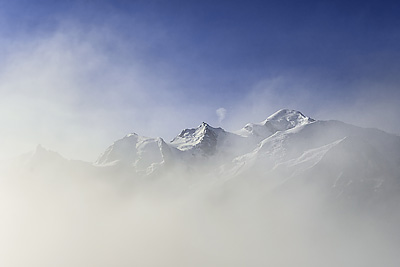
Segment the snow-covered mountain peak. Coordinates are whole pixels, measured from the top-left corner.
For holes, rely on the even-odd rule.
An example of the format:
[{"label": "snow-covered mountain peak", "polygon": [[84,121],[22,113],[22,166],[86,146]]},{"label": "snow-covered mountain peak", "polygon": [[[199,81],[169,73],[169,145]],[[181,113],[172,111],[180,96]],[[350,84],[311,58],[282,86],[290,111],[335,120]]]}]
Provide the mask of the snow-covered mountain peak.
[{"label": "snow-covered mountain peak", "polygon": [[35,150],[31,152],[24,155],[20,158],[21,162],[29,162],[37,164],[52,162],[52,163],[57,162],[61,162],[65,160],[59,153],[49,150],[45,148],[40,144],[38,144]]},{"label": "snow-covered mountain peak", "polygon": [[139,135],[135,133],[129,133],[131,134],[127,134],[124,138],[134,137],[138,137]]},{"label": "snow-covered mountain peak", "polygon": [[270,123],[278,130],[286,130],[295,127],[299,125],[303,125],[312,122],[316,121],[315,120],[302,114],[301,112],[294,110],[286,109],[282,109],[269,116],[264,122],[263,120],[262,124],[266,125]]},{"label": "snow-covered mountain peak", "polygon": [[261,140],[279,131],[283,131],[291,129],[295,127],[304,125],[310,123],[314,122],[315,120],[302,114],[301,112],[295,110],[285,109],[281,109],[270,116],[265,120],[259,123],[249,123],[245,125],[242,129],[236,132],[239,135],[247,137],[252,136],[257,138]]},{"label": "snow-covered mountain peak", "polygon": [[205,150],[214,149],[217,142],[218,137],[227,133],[221,128],[215,128],[204,122],[196,128],[187,129],[183,130],[180,134],[171,141],[171,145],[182,151],[190,150],[191,149],[197,147]]},{"label": "snow-covered mountain peak", "polygon": [[32,156],[36,156],[36,157],[48,154],[49,152],[48,150],[44,148],[41,144],[38,144],[33,152],[31,152],[32,154]]},{"label": "snow-covered mountain peak", "polygon": [[62,157],[56,152],[52,151],[45,148],[40,144],[38,144],[32,155],[34,157],[52,157],[50,156],[58,157]]},{"label": "snow-covered mountain peak", "polygon": [[158,164],[164,161],[164,153],[168,153],[165,149],[166,144],[162,138],[151,138],[139,135],[135,133],[131,133],[120,139],[114,142],[98,159],[95,163],[95,165],[111,165],[119,163],[128,164],[134,166],[140,166],[141,169],[145,169],[153,163],[157,163]]}]

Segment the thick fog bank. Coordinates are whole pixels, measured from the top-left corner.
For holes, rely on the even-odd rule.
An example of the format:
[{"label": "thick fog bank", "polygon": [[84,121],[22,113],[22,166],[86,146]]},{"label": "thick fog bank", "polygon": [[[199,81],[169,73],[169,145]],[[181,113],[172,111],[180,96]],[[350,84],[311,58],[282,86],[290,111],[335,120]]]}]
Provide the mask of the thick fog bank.
[{"label": "thick fog bank", "polygon": [[400,240],[394,218],[400,213],[393,209],[391,220],[350,207],[346,210],[345,205],[335,206],[318,187],[302,185],[295,190],[277,191],[265,184],[261,186],[260,182],[243,183],[242,179],[222,183],[215,182],[218,178],[206,177],[200,182],[201,175],[188,177],[181,173],[166,177],[153,177],[151,181],[132,182],[128,179],[109,177],[70,176],[68,180],[65,174],[60,177],[42,174],[30,175],[21,173],[17,176],[9,174],[1,179],[0,196],[0,266],[213,266],[399,266],[400,262],[397,253],[400,247]]}]

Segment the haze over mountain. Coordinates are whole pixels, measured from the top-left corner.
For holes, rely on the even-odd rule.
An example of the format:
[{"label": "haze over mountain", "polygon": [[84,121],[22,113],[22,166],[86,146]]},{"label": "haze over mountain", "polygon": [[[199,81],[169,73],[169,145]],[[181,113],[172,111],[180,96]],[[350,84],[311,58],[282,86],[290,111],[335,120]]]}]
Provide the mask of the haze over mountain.
[{"label": "haze over mountain", "polygon": [[353,266],[398,266],[397,252],[400,247],[400,236],[397,230],[400,219],[400,163],[400,137],[375,129],[363,128],[337,121],[323,121],[311,118],[298,111],[283,108],[259,123],[248,123],[241,129],[231,132],[202,123],[196,128],[184,129],[171,141],[131,133],[111,144],[93,163],[66,159],[57,153],[39,146],[32,152],[1,163],[1,194],[0,251],[4,252],[0,260],[2,266],[157,266]]},{"label": "haze over mountain", "polygon": [[292,187],[296,184],[309,184],[321,186],[327,191],[327,196],[353,199],[357,201],[388,200],[395,196],[400,190],[399,168],[400,164],[400,137],[375,129],[362,128],[337,121],[321,121],[310,118],[295,110],[283,109],[276,112],[260,123],[249,123],[239,130],[231,133],[221,128],[215,128],[204,122],[196,128],[183,130],[172,141],[167,142],[161,138],[151,138],[132,133],[116,141],[105,150],[93,164],[65,159],[55,152],[48,151],[40,146],[33,153],[21,157],[23,163],[38,171],[61,168],[65,176],[72,172],[74,176],[80,173],[112,177],[116,173],[120,176],[134,181],[151,177],[162,180],[164,176],[172,176],[178,172],[182,177],[191,176],[187,180],[193,183],[209,182],[222,184],[239,183],[251,183],[256,180],[271,190],[281,188]]},{"label": "haze over mountain", "polygon": [[400,188],[399,184],[400,86],[400,1],[238,1],[80,0],[58,1],[0,0],[0,262],[0,267],[105,267],[116,266],[161,267],[256,267],[260,266],[305,267],[400,267]]}]

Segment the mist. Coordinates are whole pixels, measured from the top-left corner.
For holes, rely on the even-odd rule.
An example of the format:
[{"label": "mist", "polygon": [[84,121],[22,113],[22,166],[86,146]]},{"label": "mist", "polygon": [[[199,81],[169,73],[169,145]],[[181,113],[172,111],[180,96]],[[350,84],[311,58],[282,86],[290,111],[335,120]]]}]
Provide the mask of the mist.
[{"label": "mist", "polygon": [[[264,158],[262,168],[257,164],[243,172],[230,176],[227,168],[220,173],[206,170],[215,169],[215,164],[203,160],[191,165],[191,171],[179,165],[156,173],[150,176],[144,176],[123,165],[97,167],[85,162],[65,160],[49,152],[48,157],[21,158],[15,163],[3,164],[1,183],[1,218],[0,265],[6,266],[235,266],[396,266],[400,263],[397,254],[400,244],[400,237],[397,230],[399,219],[397,189],[383,191],[384,195],[374,194],[365,189],[366,200],[354,191],[338,193],[323,185],[330,180],[336,167],[342,165],[341,158],[351,165],[347,173],[353,173],[352,180],[355,184],[367,177],[360,170],[360,165],[354,165],[346,150],[337,149],[333,158],[326,163],[334,169],[326,168],[292,178],[280,168],[266,166],[272,162]],[[302,153],[302,143],[293,144],[288,159]],[[316,137],[312,142],[321,143],[337,134],[331,132],[331,137]],[[398,177],[387,168],[378,176]],[[368,156],[368,147],[362,147],[362,152]],[[288,166],[283,169],[289,172],[293,167]],[[374,197],[379,199],[371,203]]]},{"label": "mist", "polygon": [[283,3],[279,1],[225,1],[192,3],[181,1],[46,1],[33,2],[25,1],[0,1],[0,135],[0,266],[50,266],[301,266],[309,267],[332,266],[399,266],[400,234],[398,227],[400,220],[400,124],[398,8],[394,4],[356,3]]},{"label": "mist", "polygon": [[203,105],[186,100],[187,95],[182,92],[186,85],[182,85],[181,78],[161,62],[152,63],[151,59],[143,59],[143,39],[126,40],[119,34],[113,31],[115,24],[93,27],[69,20],[61,20],[53,32],[31,36],[20,36],[11,42],[1,42],[0,46],[7,52],[2,59],[3,64],[0,70],[0,92],[2,96],[0,101],[1,121],[4,126],[2,133],[0,159],[15,157],[30,150],[38,144],[54,149],[69,158],[94,161],[103,148],[117,137],[140,130],[142,135],[153,136],[161,135],[167,139],[173,139],[175,130],[202,119],[203,115],[209,113],[208,117],[215,117],[214,111]]},{"label": "mist", "polygon": [[[117,138],[131,132],[139,132],[146,136],[159,136],[171,141],[179,131],[188,125],[192,127],[203,121],[234,131],[250,121],[262,121],[268,115],[281,108],[297,109],[313,117],[324,119],[336,119],[361,126],[378,128],[395,134],[399,133],[398,123],[393,123],[399,117],[398,68],[390,54],[380,57],[374,54],[370,56],[368,63],[362,68],[351,70],[358,75],[342,79],[328,73],[304,66],[297,68],[280,68],[273,71],[244,69],[239,62],[235,65],[239,70],[226,70],[220,67],[215,70],[190,51],[178,51],[180,40],[171,39],[174,31],[157,24],[139,23],[141,18],[125,16],[118,17],[110,16],[101,24],[97,20],[86,23],[71,18],[57,17],[51,31],[17,33],[10,39],[1,39],[0,46],[5,52],[2,56],[0,72],[1,114],[2,132],[0,158],[4,159],[27,152],[38,144],[54,149],[68,158],[94,161],[102,149]],[[133,33],[126,35],[116,30],[126,23]],[[156,53],[161,46],[165,54]]]}]

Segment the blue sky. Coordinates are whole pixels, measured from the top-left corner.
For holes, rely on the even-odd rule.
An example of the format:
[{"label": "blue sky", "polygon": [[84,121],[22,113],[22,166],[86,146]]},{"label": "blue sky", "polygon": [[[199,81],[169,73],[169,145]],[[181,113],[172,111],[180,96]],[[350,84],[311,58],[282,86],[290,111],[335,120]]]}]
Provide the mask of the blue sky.
[{"label": "blue sky", "polygon": [[[183,128],[196,126],[203,121],[232,130],[242,127],[244,123],[261,121],[279,108],[292,108],[319,119],[337,119],[367,127],[377,127],[399,134],[400,74],[400,5],[393,1],[117,1],[27,1],[0,1],[0,47],[4,52],[0,57],[0,92],[2,96],[0,122],[4,125],[2,146],[17,153],[40,143],[70,157],[77,155],[91,160],[114,140],[130,132],[170,139]],[[215,112],[220,108],[226,109],[226,117],[221,122]]]}]

